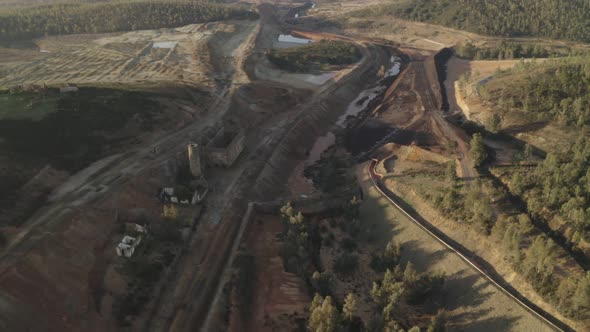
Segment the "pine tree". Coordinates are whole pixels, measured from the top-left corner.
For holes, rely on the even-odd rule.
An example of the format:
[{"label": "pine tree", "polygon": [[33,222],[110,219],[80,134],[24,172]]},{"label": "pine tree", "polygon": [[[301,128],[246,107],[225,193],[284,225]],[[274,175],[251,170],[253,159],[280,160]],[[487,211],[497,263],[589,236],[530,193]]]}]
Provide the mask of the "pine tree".
[{"label": "pine tree", "polygon": [[408,262],[404,271],[404,280],[405,284],[410,285],[414,284],[418,279],[418,276],[413,264],[410,262]]},{"label": "pine tree", "polygon": [[446,325],[445,327],[446,321],[446,315],[444,311],[439,311],[431,320],[431,322],[427,330],[427,332],[442,332],[446,331]]},{"label": "pine tree", "polygon": [[343,307],[343,318],[348,321],[352,321],[352,320],[356,313],[356,300],[355,296],[351,293],[349,293],[345,299]]},{"label": "pine tree", "polygon": [[487,153],[483,138],[481,134],[477,133],[473,135],[473,137],[470,143],[471,148],[470,149],[470,153],[473,163],[474,167],[480,167],[487,158]]},{"label": "pine tree", "polygon": [[337,331],[339,322],[339,314],[337,309],[332,302],[332,298],[328,295],[323,301],[321,306],[317,306],[313,311],[310,316],[309,327],[310,331],[320,332],[330,332]]}]

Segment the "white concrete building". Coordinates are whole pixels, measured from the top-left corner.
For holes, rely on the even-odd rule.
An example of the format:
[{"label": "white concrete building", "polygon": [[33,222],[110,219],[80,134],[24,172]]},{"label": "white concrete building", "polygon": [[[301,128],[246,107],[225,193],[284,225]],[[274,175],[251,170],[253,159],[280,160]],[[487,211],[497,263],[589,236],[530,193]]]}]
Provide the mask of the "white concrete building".
[{"label": "white concrete building", "polygon": [[141,236],[140,236],[136,238],[129,236],[125,235],[119,244],[117,245],[116,250],[117,255],[121,257],[122,256],[128,258],[132,257],[134,253],[135,249],[141,242]]}]

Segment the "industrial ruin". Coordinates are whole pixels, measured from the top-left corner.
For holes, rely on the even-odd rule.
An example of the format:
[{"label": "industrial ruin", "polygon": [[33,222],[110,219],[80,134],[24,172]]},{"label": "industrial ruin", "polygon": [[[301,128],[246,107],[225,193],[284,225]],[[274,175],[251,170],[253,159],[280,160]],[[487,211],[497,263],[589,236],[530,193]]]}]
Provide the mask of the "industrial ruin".
[{"label": "industrial ruin", "polygon": [[128,258],[132,257],[135,251],[135,248],[141,243],[142,237],[140,236],[136,238],[131,236],[125,235],[119,244],[117,245],[116,250],[117,255],[121,257],[122,256]]},{"label": "industrial ruin", "polygon": [[205,154],[207,159],[207,163],[212,166],[223,167],[228,167],[232,166],[243,150],[245,143],[245,136],[243,130],[235,131],[228,131],[223,126],[207,144],[205,148]]}]

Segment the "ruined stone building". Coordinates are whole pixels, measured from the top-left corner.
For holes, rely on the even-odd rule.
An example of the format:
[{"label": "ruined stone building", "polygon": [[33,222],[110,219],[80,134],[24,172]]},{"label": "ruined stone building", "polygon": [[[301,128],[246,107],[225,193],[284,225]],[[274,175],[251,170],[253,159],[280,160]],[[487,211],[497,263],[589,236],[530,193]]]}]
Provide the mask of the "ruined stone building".
[{"label": "ruined stone building", "polygon": [[216,134],[208,143],[205,148],[205,153],[208,164],[213,166],[222,167],[231,167],[245,147],[245,135],[243,129],[236,132],[232,131],[228,131],[224,128],[221,128]]}]

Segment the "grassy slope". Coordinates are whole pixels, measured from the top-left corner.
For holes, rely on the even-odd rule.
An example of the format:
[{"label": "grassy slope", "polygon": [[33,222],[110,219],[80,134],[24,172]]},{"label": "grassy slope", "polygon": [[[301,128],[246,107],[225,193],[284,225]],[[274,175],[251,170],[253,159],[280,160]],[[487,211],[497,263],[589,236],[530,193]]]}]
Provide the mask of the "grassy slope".
[{"label": "grassy slope", "polygon": [[208,97],[201,93],[186,89],[165,87],[158,90],[148,87],[140,87],[138,91],[127,87],[123,89],[113,88],[81,88],[79,92],[62,94],[53,89],[42,94],[30,93],[0,93],[0,175],[0,181],[3,185],[3,194],[0,198],[0,205],[4,205],[2,200],[10,200],[11,194],[27,181],[44,165],[49,164],[58,169],[73,172],[110,153],[114,153],[141,140],[144,135],[171,125],[171,120],[185,115],[172,113],[171,108],[177,103],[199,107],[208,104]]},{"label": "grassy slope", "polygon": [[21,93],[13,94],[5,93],[0,95],[1,105],[7,105],[0,114],[0,136],[3,140],[2,149],[33,158],[44,158],[62,168],[71,170],[81,167],[97,156],[106,145],[116,143],[118,134],[134,115],[141,123],[142,129],[149,130],[153,124],[153,118],[159,111],[159,104],[150,99],[149,95],[135,92],[105,89],[83,89],[76,93],[62,94],[55,92],[49,92],[45,95],[41,94]]}]

